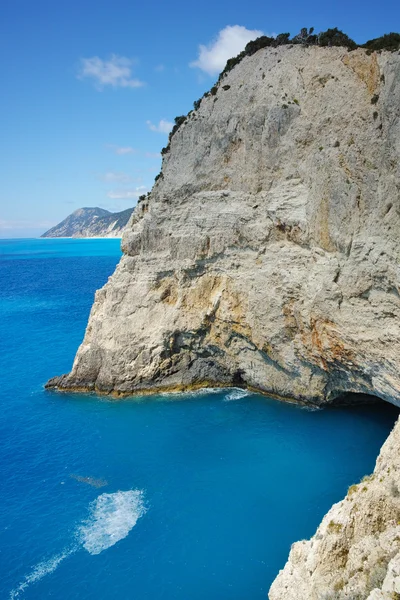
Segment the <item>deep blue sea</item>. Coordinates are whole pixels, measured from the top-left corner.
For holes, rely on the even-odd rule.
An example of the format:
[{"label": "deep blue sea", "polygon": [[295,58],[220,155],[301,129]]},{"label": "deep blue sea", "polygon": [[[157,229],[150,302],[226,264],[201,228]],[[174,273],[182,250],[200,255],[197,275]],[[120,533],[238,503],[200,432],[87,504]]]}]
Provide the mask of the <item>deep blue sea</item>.
[{"label": "deep blue sea", "polygon": [[0,599],[126,600],[265,600],[270,584],[286,560],[292,542],[311,536],[327,509],[344,495],[348,486],[372,470],[380,447],[393,425],[398,412],[388,405],[314,411],[238,390],[212,391],[186,395],[159,396],[117,401],[103,397],[49,393],[42,388],[48,378],[68,371],[84,332],[95,290],[104,284],[120,258],[119,240],[0,240],[0,342],[1,346],[0,477]]}]

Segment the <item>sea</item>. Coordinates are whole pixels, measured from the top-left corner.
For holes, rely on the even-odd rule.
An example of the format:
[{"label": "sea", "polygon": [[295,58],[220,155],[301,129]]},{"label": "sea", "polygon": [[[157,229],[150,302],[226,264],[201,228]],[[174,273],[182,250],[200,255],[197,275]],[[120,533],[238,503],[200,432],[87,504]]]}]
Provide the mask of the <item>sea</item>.
[{"label": "sea", "polygon": [[119,240],[22,239],[0,241],[0,370],[1,392],[0,429],[0,599],[121,600],[265,600],[271,583],[286,561],[292,542],[312,536],[326,511],[344,496],[348,487],[373,470],[380,447],[397,419],[398,410],[388,404],[313,410],[238,389],[206,390],[191,394],[158,395],[120,400],[99,396],[49,392],[43,386],[50,377],[69,371],[76,351],[83,337],[95,291],[106,283],[121,256]]}]

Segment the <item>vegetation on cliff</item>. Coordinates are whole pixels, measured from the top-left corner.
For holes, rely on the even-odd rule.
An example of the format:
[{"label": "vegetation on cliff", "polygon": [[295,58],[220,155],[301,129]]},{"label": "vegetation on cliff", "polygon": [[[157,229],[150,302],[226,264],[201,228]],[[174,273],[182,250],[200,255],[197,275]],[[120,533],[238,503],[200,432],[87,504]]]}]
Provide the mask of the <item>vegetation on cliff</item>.
[{"label": "vegetation on cliff", "polygon": [[283,33],[279,34],[275,37],[262,36],[248,43],[243,51],[236,56],[228,60],[224,69],[218,79],[219,83],[229,71],[244,58],[252,55],[259,50],[266,47],[277,47],[282,45],[299,44],[307,46],[312,45],[324,47],[340,46],[345,47],[349,50],[354,50],[358,48],[364,48],[375,51],[382,50],[395,51],[400,49],[400,33],[389,33],[375,39],[367,41],[365,44],[359,45],[346,34],[337,28],[331,28],[317,34],[314,33],[314,27],[308,29],[303,27],[297,35],[290,39],[290,33]]},{"label": "vegetation on cliff", "polygon": [[[302,28],[300,32],[292,38],[290,38],[290,33],[280,33],[276,37],[262,36],[249,42],[243,51],[228,60],[215,85],[199,99],[194,102],[193,105],[195,111],[199,109],[202,99],[211,95],[215,96],[218,90],[218,86],[225,76],[229,72],[247,56],[251,56],[261,49],[268,47],[274,48],[284,45],[295,45],[327,47],[344,47],[351,51],[361,47],[371,52],[384,50],[393,52],[400,50],[400,33],[396,33],[392,32],[368,41],[362,45],[358,44],[342,31],[336,27],[328,29],[316,34],[313,27],[309,28]],[[185,116],[179,116],[174,119],[174,125],[170,133],[167,146],[162,148],[161,153],[163,156],[169,152],[171,140],[174,135],[194,110],[192,110]]]}]

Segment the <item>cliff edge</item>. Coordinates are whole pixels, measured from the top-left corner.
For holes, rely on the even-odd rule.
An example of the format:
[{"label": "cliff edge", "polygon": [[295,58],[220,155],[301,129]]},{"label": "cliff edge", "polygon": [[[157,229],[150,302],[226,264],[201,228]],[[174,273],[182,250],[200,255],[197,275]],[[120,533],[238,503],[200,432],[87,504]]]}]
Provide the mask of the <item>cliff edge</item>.
[{"label": "cliff edge", "polygon": [[97,292],[86,333],[70,374],[49,382],[61,389],[77,389],[119,394],[184,389],[207,385],[237,385],[317,404],[331,401],[347,391],[369,393],[400,405],[399,199],[400,181],[400,57],[398,53],[369,53],[361,49],[350,52],[343,48],[285,46],[261,50],[239,63],[182,123],[171,139],[170,148],[164,155],[162,171],[149,197],[138,204],[122,239],[124,255],[109,283]]}]

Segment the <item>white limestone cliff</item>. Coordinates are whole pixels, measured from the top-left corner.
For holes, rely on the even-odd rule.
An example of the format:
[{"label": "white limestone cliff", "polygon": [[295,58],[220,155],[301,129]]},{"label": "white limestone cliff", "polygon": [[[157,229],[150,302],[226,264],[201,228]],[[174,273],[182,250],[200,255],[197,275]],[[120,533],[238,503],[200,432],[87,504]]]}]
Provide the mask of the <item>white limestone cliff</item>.
[{"label": "white limestone cliff", "polygon": [[371,393],[400,405],[399,351],[400,347],[399,247],[400,59],[398,53],[367,54],[363,49],[348,53],[344,48],[284,47],[262,50],[244,60],[223,79],[216,94],[207,96],[174,135],[159,178],[148,200],[138,205],[122,240],[124,255],[109,283],[97,293],[84,340],[77,354],[71,373],[57,383],[58,387],[91,389],[122,394],[145,390],[187,388],[209,384],[240,384],[273,394],[321,404],[347,391]]},{"label": "white limestone cliff", "polygon": [[[400,53],[369,53],[361,49],[285,46],[260,50],[230,71],[174,134],[159,177],[149,197],[137,206],[122,239],[124,256],[106,286],[97,292],[86,333],[70,374],[52,379],[48,385],[63,390],[84,390],[123,395],[215,385],[239,385],[281,397],[321,405],[339,398],[346,392],[367,393],[400,405]],[[357,598],[366,596],[368,573],[350,575],[362,563],[353,553],[368,553],[365,535],[384,548],[385,587],[399,569],[397,529],[399,502],[390,481],[400,488],[396,466],[400,440],[396,429],[389,439],[382,454],[388,475],[379,466],[374,479],[331,510],[313,541],[294,546],[289,563],[272,588],[271,600],[311,598]],[[382,584],[369,599],[389,598]],[[377,523],[368,534],[366,513]]]}]

